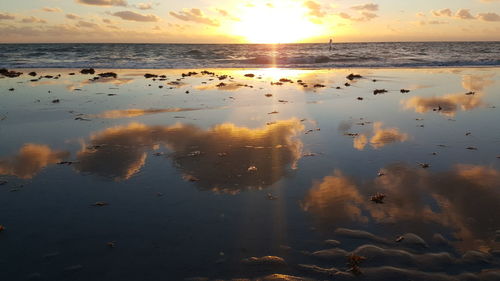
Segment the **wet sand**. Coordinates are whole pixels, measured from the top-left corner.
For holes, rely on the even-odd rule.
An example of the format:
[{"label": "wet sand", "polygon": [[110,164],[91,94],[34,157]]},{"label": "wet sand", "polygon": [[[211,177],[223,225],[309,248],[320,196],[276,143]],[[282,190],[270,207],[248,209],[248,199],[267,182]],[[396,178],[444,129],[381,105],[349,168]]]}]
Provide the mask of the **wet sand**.
[{"label": "wet sand", "polygon": [[333,70],[267,69],[128,70],[96,69],[94,74],[81,74],[79,69],[22,69],[20,77],[0,77],[0,280],[230,280],[238,278],[248,280],[500,280],[500,111],[499,68],[436,68],[432,69],[343,69]]}]

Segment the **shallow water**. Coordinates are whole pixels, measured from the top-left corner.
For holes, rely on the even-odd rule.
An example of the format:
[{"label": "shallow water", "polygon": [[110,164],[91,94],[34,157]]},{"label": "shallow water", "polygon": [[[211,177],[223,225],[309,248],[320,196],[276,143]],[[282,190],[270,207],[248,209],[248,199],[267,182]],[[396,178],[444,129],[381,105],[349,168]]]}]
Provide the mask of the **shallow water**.
[{"label": "shallow water", "polygon": [[[216,76],[209,74],[180,77],[189,70],[113,70],[119,77],[90,80],[95,75],[83,75],[72,69],[37,69],[35,78],[24,74],[17,78],[0,78],[0,224],[6,228],[0,232],[0,280],[160,280],[256,278],[267,280],[408,280],[500,280],[500,181],[499,68],[461,68],[457,69],[367,69],[311,70],[289,69],[214,69]],[[386,195],[381,205],[369,200],[378,192]],[[144,73],[164,74],[167,78],[145,79]],[[362,75],[362,79],[346,80],[350,72]],[[274,86],[282,77],[293,81]],[[353,263],[352,254],[367,258]],[[386,93],[373,95],[375,89],[387,89]],[[51,75],[58,78],[37,78],[41,75]]]}]

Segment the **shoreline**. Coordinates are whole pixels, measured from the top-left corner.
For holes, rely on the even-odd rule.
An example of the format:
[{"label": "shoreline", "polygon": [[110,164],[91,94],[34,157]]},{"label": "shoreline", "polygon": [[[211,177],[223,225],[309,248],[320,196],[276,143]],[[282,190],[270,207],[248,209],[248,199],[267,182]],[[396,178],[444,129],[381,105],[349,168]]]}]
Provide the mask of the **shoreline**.
[{"label": "shoreline", "polygon": [[79,71],[85,68],[92,68],[101,71],[111,70],[124,71],[153,70],[158,71],[162,70],[173,71],[198,70],[222,70],[233,71],[256,70],[281,70],[285,71],[290,70],[324,71],[365,70],[396,70],[409,69],[407,70],[416,69],[422,70],[429,69],[429,70],[436,69],[491,69],[500,68],[500,65],[495,65],[489,66],[483,65],[485,66],[422,66],[400,67],[356,67],[326,68],[292,67],[242,67],[242,68],[226,67],[216,68],[212,67],[202,68],[198,67],[192,68],[124,68],[92,67],[92,66],[81,68],[83,67],[37,67],[15,68],[0,66],[0,69],[5,68],[11,70],[19,71],[23,70],[27,71],[32,70],[56,70]]}]

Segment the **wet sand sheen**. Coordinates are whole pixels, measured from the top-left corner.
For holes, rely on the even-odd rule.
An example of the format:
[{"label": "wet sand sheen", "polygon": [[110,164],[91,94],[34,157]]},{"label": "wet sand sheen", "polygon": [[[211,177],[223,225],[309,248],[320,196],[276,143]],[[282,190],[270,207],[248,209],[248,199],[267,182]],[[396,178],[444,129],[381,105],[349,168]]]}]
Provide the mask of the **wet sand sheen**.
[{"label": "wet sand sheen", "polygon": [[21,70],[22,74],[7,72],[0,80],[0,214],[0,280],[88,280],[99,276],[106,280],[208,280],[239,278],[263,280],[405,280],[497,280],[500,276],[500,221],[498,217],[500,197],[500,127],[497,123],[500,85],[497,68],[427,69],[348,69],[329,70],[291,69],[95,70],[45,69]]}]

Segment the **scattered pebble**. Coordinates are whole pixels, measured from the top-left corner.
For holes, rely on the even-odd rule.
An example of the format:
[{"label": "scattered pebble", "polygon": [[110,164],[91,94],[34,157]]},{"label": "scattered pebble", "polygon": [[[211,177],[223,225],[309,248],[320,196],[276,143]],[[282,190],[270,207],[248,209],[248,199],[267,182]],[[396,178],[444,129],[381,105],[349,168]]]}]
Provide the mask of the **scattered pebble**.
[{"label": "scattered pebble", "polygon": [[255,166],[251,166],[246,170],[250,172],[257,171],[257,167]]},{"label": "scattered pebble", "polygon": [[373,202],[374,202],[378,204],[382,204],[384,203],[383,201],[386,196],[386,195],[382,193],[378,193],[378,191],[376,194],[372,196],[370,200]]},{"label": "scattered pebble", "polygon": [[418,165],[423,168],[429,168],[430,166],[430,164],[426,163],[421,163],[417,162]]},{"label": "scattered pebble", "polygon": [[389,92],[385,89],[377,89],[373,91],[373,93],[374,95],[386,93]]},{"label": "scattered pebble", "polygon": [[185,175],[183,176],[184,180],[191,182],[196,182],[201,180],[196,177],[191,175]]},{"label": "scattered pebble", "polygon": [[95,74],[95,70],[93,68],[89,68],[87,69],[83,69],[79,72],[82,74],[93,74],[91,75]]},{"label": "scattered pebble", "polygon": [[92,205],[94,206],[100,207],[107,206],[109,205],[109,203],[103,201],[99,201],[95,203]]},{"label": "scattered pebble", "polygon": [[352,73],[350,74],[346,77],[347,79],[353,81],[351,80],[358,79],[362,78],[362,76],[358,74],[354,74]]},{"label": "scattered pebble", "polygon": [[270,193],[267,193],[267,196],[268,200],[275,200],[278,198]]}]

